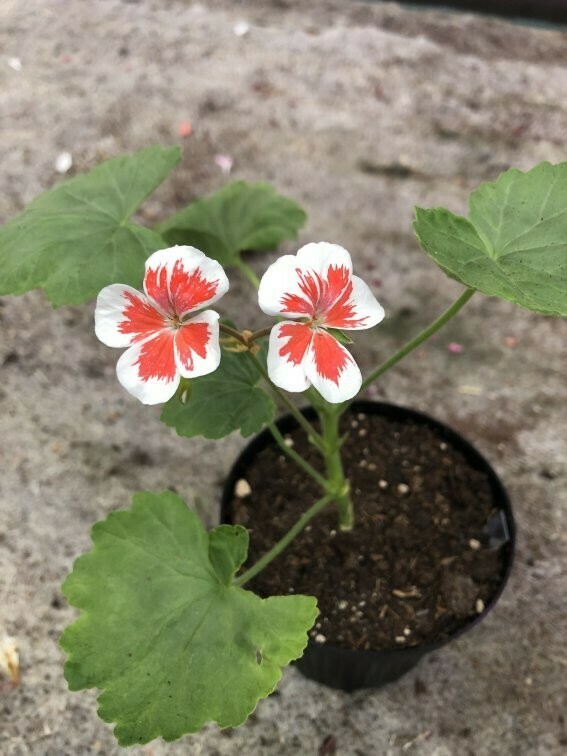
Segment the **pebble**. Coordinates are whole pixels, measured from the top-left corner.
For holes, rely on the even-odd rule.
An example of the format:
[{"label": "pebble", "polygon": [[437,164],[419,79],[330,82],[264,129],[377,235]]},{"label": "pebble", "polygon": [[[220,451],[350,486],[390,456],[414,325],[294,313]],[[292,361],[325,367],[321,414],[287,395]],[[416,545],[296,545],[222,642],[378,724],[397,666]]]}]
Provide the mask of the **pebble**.
[{"label": "pebble", "polygon": [[406,637],[403,635],[399,636],[396,636],[395,638],[395,642],[401,644],[406,642]]},{"label": "pebble", "polygon": [[293,447],[294,443],[294,442],[293,438],[289,437],[285,437],[284,440],[285,445],[288,447]]},{"label": "pebble", "polygon": [[407,637],[411,635],[411,630],[409,627],[405,627],[403,631],[404,636],[406,636]]},{"label": "pebble", "polygon": [[248,22],[244,21],[238,21],[233,27],[233,32],[235,36],[240,37],[246,36],[250,30],[250,26]]},{"label": "pebble", "polygon": [[57,157],[54,164],[56,172],[63,174],[67,173],[73,165],[73,161],[72,156],[69,152],[61,152]]},{"label": "pebble", "polygon": [[378,484],[379,488],[384,490],[384,489],[388,488],[389,483],[385,480],[382,479],[378,481]]},{"label": "pebble", "polygon": [[368,468],[370,471],[374,471],[377,469],[377,465],[374,463],[368,463]]},{"label": "pebble", "polygon": [[469,547],[473,550],[479,550],[481,547],[481,542],[476,539],[470,539],[468,543]]},{"label": "pebble", "polygon": [[338,602],[338,605],[337,605],[340,610],[345,610],[348,606],[348,601],[344,600],[342,600]]},{"label": "pebble", "polygon": [[317,635],[316,633],[314,640],[318,643],[325,643],[327,639],[326,640],[326,636],[320,633],[318,633]]},{"label": "pebble", "polygon": [[240,479],[236,482],[234,491],[237,498],[244,498],[250,495],[252,491],[251,487],[247,480],[243,479]]},{"label": "pebble", "polygon": [[483,600],[479,598],[479,599],[476,600],[475,605],[475,610],[479,615],[483,612],[485,608],[485,604]]},{"label": "pebble", "polygon": [[407,484],[403,483],[400,483],[397,488],[398,492],[402,495],[406,495],[410,490],[410,488]]},{"label": "pebble", "polygon": [[359,437],[364,437],[366,436],[368,432],[367,429],[363,428],[361,428],[358,432]]}]

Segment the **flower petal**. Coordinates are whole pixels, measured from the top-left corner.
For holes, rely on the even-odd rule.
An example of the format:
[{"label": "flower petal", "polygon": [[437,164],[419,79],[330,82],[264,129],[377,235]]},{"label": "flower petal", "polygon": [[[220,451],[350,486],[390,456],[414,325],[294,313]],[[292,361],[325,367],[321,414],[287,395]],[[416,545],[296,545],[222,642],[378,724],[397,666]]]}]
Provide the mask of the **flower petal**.
[{"label": "flower petal", "polygon": [[126,390],[145,404],[155,404],[164,403],[172,397],[178,386],[180,378],[174,355],[174,329],[164,329],[157,334],[145,340],[134,344],[122,355],[118,361],[116,370],[119,381]]},{"label": "flower petal", "polygon": [[310,384],[305,372],[305,359],[308,352],[313,334],[312,329],[305,325],[289,321],[285,321],[275,325],[270,334],[267,362],[268,372],[273,383],[279,387],[291,392],[301,392],[306,390]]},{"label": "flower petal", "polygon": [[347,330],[359,330],[371,328],[381,322],[385,314],[383,309],[374,296],[366,283],[357,276],[352,276],[351,280],[339,298],[327,313],[324,320],[324,327],[337,328]]},{"label": "flower petal", "polygon": [[177,246],[154,252],[146,262],[146,271],[144,281],[144,291],[166,313],[180,317],[202,308],[216,301],[225,294],[229,287],[228,279],[221,265],[215,260],[210,259],[198,249],[188,246]]},{"label": "flower petal", "polygon": [[352,269],[352,263],[349,253],[338,245],[323,242],[308,244],[301,248],[295,256],[285,255],[268,268],[261,281],[259,291],[259,306],[266,314],[296,317],[314,317],[323,315],[339,298],[350,280]]},{"label": "flower petal", "polygon": [[111,347],[125,347],[156,333],[164,328],[166,324],[164,316],[146,296],[129,286],[121,284],[113,284],[102,289],[97,298],[95,313],[95,332],[100,341]]},{"label": "flower petal", "polygon": [[329,334],[322,330],[317,330],[313,335],[309,352],[305,361],[305,368],[307,377],[323,398],[332,403],[339,403],[353,398],[360,390],[362,378],[359,368],[350,353]]},{"label": "flower petal", "polygon": [[185,322],[175,333],[175,358],[178,370],[183,377],[196,377],[208,374],[216,370],[220,363],[221,355],[219,340],[219,315],[210,309],[197,315],[190,320]]}]

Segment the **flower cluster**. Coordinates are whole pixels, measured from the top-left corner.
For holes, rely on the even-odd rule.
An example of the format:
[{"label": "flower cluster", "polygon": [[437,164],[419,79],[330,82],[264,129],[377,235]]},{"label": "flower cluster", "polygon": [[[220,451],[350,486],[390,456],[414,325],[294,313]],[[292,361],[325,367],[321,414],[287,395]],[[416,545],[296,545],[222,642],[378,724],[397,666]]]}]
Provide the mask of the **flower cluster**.
[{"label": "flower cluster", "polygon": [[[129,347],[117,362],[117,376],[122,385],[145,404],[159,404],[175,395],[181,377],[194,378],[213,372],[220,364],[219,315],[213,310],[201,310],[219,300],[228,290],[229,282],[220,264],[193,247],[177,246],[156,252],[147,259],[142,293],[126,285],[114,284],[103,289],[98,296],[95,314],[95,330],[99,339],[110,347]],[[352,274],[352,263],[349,253],[338,245],[322,242],[307,244],[294,255],[284,255],[268,268],[259,285],[259,306],[265,314],[284,318],[271,329],[267,362],[269,377],[275,385],[290,392],[303,392],[312,385],[330,403],[339,403],[355,396],[362,383],[360,370],[351,355],[339,340],[342,331],[369,329],[383,320],[384,311],[364,281]]]}]

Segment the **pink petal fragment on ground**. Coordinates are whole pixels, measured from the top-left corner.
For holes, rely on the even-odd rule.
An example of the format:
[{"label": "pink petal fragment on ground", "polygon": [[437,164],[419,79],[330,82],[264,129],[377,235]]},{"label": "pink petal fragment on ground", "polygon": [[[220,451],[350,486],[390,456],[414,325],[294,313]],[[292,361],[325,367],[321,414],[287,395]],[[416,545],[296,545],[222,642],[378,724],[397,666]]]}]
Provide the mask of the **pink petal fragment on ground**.
[{"label": "pink petal fragment on ground", "polygon": [[181,138],[187,138],[192,135],[193,130],[193,126],[190,120],[185,120],[179,124],[178,133]]},{"label": "pink petal fragment on ground", "polygon": [[456,354],[460,354],[464,352],[464,347],[462,344],[455,342],[450,342],[447,346],[447,350],[451,353]]}]

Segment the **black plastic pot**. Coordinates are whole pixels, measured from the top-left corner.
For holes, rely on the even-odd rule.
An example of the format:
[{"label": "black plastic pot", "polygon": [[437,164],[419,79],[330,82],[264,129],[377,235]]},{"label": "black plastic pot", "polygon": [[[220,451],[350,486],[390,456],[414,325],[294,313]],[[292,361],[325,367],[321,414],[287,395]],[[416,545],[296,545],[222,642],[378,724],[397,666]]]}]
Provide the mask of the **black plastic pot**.
[{"label": "black plastic pot", "polygon": [[[447,638],[434,643],[396,649],[371,651],[356,650],[309,641],[303,657],[294,663],[304,675],[325,685],[347,691],[371,687],[375,688],[396,680],[417,664],[421,658],[471,630],[490,612],[503,591],[511,570],[515,545],[515,525],[509,498],[494,470],[476,449],[455,431],[426,415],[411,409],[389,404],[367,401],[357,401],[351,406],[354,413],[377,414],[397,422],[425,425],[432,429],[441,440],[445,441],[463,455],[471,467],[484,473],[488,479],[494,503],[494,513],[486,524],[485,534],[491,547],[501,551],[505,565],[498,590],[482,612]],[[221,505],[221,522],[231,523],[231,503],[236,482],[244,477],[260,451],[275,443],[269,431],[265,430],[253,439],[243,451],[233,466],[224,487]],[[278,429],[284,434],[296,429],[298,425],[292,416],[286,415],[277,421]],[[309,419],[314,419],[316,413],[310,408],[302,412]]]}]

